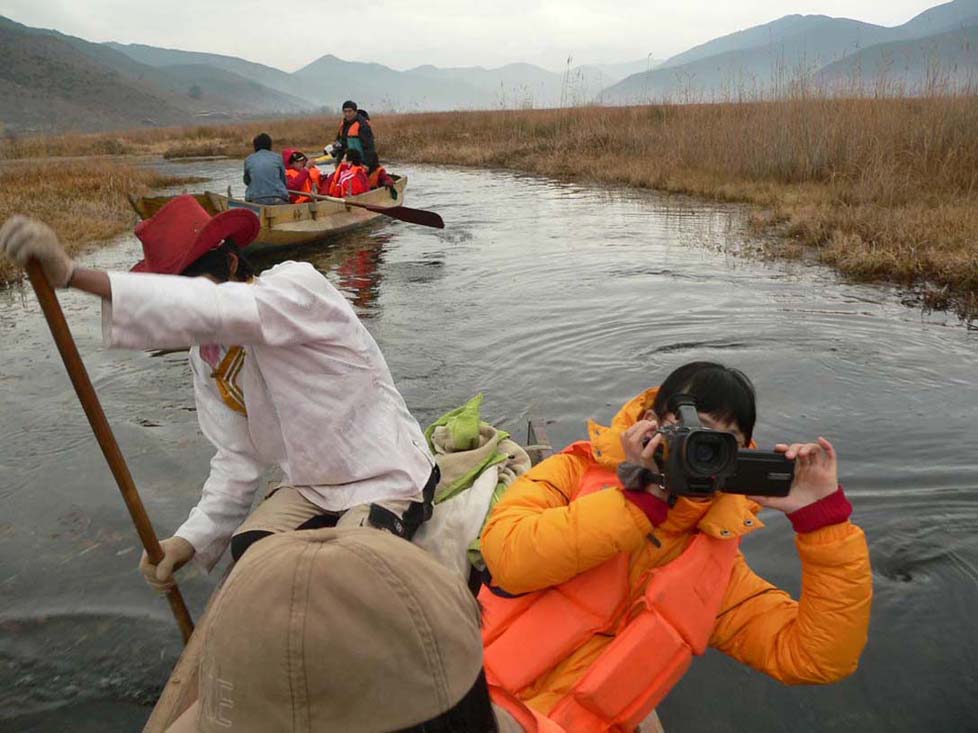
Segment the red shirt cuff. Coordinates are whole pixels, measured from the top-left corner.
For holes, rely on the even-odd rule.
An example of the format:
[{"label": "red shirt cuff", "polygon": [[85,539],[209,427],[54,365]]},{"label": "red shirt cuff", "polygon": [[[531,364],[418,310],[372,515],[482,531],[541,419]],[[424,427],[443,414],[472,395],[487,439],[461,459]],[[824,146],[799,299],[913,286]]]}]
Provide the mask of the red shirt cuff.
[{"label": "red shirt cuff", "polygon": [[852,512],[852,506],[844,494],[843,488],[840,484],[838,489],[833,493],[813,503],[787,515],[796,533],[809,533],[828,526],[845,522],[850,516]]},{"label": "red shirt cuff", "polygon": [[627,490],[623,492],[627,500],[642,511],[649,520],[652,525],[656,526],[665,521],[669,508],[666,502],[650,493],[643,491],[631,491]]}]

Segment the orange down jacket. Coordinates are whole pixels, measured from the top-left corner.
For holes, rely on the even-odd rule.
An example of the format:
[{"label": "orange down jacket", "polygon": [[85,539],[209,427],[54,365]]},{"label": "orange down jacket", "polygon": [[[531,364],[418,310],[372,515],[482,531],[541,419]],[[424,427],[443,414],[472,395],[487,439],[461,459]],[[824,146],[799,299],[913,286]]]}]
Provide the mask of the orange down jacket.
[{"label": "orange down jacket", "polygon": [[[611,488],[572,501],[590,460],[612,468],[624,459],[620,433],[636,422],[654,400],[654,388],[625,404],[609,428],[588,422],[592,458],[580,452],[552,456],[516,481],[493,510],[482,536],[482,551],[495,586],[514,595],[559,585],[619,554],[628,553],[631,602],[641,597],[647,571],[676,559],[698,532],[725,539],[744,536],[764,526],[756,514],[760,507],[743,496],[720,494],[708,502],[679,498],[663,523],[654,528],[642,512],[627,501],[621,488]],[[799,602],[755,574],[738,551],[709,645],[787,684],[822,684],[837,681],[854,672],[867,639],[872,590],[868,549],[863,531],[848,521],[795,537],[802,564],[802,594]],[[546,715],[561,700],[611,641],[609,634],[596,634],[554,667],[515,694],[527,704]]]}]

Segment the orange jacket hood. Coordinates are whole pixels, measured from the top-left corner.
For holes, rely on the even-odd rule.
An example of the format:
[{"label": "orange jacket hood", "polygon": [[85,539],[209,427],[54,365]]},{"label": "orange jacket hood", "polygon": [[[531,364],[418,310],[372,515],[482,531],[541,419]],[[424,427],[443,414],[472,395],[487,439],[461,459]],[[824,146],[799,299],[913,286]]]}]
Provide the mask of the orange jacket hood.
[{"label": "orange jacket hood", "polygon": [[[695,500],[680,496],[670,511],[666,521],[661,527],[669,531],[680,531],[694,527],[715,537],[726,538],[745,535],[765,525],[756,516],[761,506],[741,495],[718,493],[710,500]],[[616,468],[625,458],[621,440],[623,433],[641,419],[646,412],[651,409],[659,390],[656,386],[641,393],[625,403],[614,417],[610,426],[603,426],[592,420],[588,420],[588,430],[593,459],[598,463],[609,468]]]}]

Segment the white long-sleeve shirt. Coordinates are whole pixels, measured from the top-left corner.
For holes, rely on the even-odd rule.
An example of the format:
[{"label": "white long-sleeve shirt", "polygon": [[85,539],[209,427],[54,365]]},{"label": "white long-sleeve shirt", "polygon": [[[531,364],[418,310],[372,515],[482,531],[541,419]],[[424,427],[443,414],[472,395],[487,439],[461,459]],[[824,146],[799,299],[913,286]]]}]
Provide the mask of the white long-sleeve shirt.
[{"label": "white long-sleeve shirt", "polygon": [[217,449],[198,504],[176,534],[193,544],[198,562],[210,570],[222,555],[233,532],[247,516],[264,469],[277,464],[288,482],[323,510],[337,511],[382,500],[418,500],[434,464],[421,430],[399,394],[379,348],[344,297],[308,263],[286,262],[272,268],[250,283],[214,283],[204,278],[109,272],[113,300],[103,307],[103,336],[107,346],[137,349],[170,348],[216,344],[243,346],[245,357],[236,381],[244,396],[247,415],[234,411],[225,402],[199,348],[190,349],[199,426]]}]

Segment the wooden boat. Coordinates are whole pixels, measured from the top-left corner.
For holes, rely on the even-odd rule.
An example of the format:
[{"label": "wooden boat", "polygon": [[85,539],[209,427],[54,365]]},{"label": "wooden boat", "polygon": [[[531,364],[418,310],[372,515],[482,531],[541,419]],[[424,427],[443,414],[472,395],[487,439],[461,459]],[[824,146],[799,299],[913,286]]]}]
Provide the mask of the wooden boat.
[{"label": "wooden boat", "polygon": [[[361,208],[330,201],[314,201],[302,204],[262,205],[211,192],[192,194],[211,215],[233,208],[246,208],[254,212],[261,221],[261,232],[249,249],[258,250],[279,247],[297,246],[318,242],[374,221],[383,215]],[[383,206],[403,204],[407,180],[406,176],[395,177],[395,189],[398,195],[395,201],[387,189],[379,188],[349,199],[353,201]],[[129,199],[132,206],[142,219],[150,218],[174,196],[138,197],[130,195]]]},{"label": "wooden boat", "polygon": [[[208,612],[220,589],[220,584],[212,596],[203,614],[197,622],[197,629],[192,635],[176,664],[152,713],[144,728],[142,733],[163,733],[196,701],[198,694],[198,667],[202,651],[202,629],[207,622]],[[553,454],[552,447],[543,422],[536,420],[529,420],[527,428],[526,448],[533,466]],[[654,710],[641,725],[637,733],[663,733],[663,728]]]},{"label": "wooden boat", "polygon": [[[143,733],[164,733],[173,722],[194,703],[198,693],[198,666],[202,650],[202,635],[201,630],[207,622],[208,611],[220,589],[220,584],[212,596],[203,615],[198,620],[195,631],[181,654],[153,711],[143,730]],[[526,448],[533,465],[551,455],[552,450],[543,422],[532,420],[528,423]]]}]

